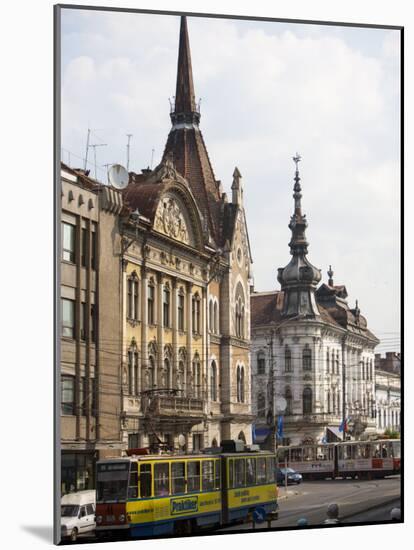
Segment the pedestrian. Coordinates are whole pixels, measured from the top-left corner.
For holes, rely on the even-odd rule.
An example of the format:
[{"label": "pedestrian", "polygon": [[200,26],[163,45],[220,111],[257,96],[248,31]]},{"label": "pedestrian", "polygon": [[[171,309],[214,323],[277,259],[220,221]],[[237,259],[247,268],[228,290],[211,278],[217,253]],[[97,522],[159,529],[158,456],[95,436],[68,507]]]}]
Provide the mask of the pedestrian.
[{"label": "pedestrian", "polygon": [[401,513],[400,508],[393,508],[390,513],[390,517],[392,521],[400,521],[401,519]]},{"label": "pedestrian", "polygon": [[304,527],[308,525],[308,522],[306,518],[300,518],[297,522],[297,526],[300,527]]},{"label": "pedestrian", "polygon": [[339,516],[339,508],[337,504],[333,503],[329,505],[326,513],[327,517],[324,522],[324,524],[336,524],[340,523]]}]

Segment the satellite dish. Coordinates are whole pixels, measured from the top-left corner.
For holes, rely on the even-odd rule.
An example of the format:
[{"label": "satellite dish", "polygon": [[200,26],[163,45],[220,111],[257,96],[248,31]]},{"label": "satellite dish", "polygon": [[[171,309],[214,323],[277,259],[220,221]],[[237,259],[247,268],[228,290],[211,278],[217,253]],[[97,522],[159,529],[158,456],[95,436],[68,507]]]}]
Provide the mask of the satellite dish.
[{"label": "satellite dish", "polygon": [[186,439],[184,435],[182,434],[181,433],[178,437],[178,443],[180,447],[181,447],[185,446],[186,442]]},{"label": "satellite dish", "polygon": [[109,168],[108,173],[108,179],[110,184],[116,189],[122,190],[127,187],[129,180],[129,175],[126,169],[122,165],[118,164],[114,164]]},{"label": "satellite dish", "polygon": [[275,403],[277,411],[278,412],[284,412],[287,406],[287,402],[285,398],[281,396],[279,397],[277,397]]}]

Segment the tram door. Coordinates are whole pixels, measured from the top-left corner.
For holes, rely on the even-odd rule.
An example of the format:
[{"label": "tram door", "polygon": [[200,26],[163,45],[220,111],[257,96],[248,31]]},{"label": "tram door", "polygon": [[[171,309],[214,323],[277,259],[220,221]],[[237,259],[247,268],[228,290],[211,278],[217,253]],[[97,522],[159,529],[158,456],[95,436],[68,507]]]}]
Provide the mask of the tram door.
[{"label": "tram door", "polygon": [[339,445],[335,445],[333,449],[334,455],[334,464],[333,475],[333,479],[338,476],[339,472],[339,449],[340,449]]},{"label": "tram door", "polygon": [[[228,505],[228,490],[233,484],[233,460],[231,460],[227,457],[221,456],[221,489],[222,511],[222,523],[226,524],[229,522]],[[229,468],[229,474],[228,476],[227,467]]]}]

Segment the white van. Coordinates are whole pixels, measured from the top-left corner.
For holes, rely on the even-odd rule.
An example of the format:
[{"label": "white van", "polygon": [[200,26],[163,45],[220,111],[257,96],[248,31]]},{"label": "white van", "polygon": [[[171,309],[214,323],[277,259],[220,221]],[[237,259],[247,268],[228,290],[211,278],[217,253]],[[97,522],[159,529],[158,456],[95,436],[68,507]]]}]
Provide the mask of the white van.
[{"label": "white van", "polygon": [[85,490],[64,495],[61,499],[61,539],[68,538],[72,541],[76,541],[79,534],[94,532],[95,526],[95,513],[96,495],[95,490]]}]

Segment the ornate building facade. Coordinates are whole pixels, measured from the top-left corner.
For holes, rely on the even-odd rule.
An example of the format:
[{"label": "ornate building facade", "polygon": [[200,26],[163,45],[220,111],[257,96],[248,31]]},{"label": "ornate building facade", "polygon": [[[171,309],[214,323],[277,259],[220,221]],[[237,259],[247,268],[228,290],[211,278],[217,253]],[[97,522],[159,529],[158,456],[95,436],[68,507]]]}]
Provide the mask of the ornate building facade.
[{"label": "ornate building facade", "polygon": [[374,350],[379,341],[369,330],[357,304],[354,309],[348,306],[346,286],[334,284],[331,267],[328,272],[329,280],[318,287],[321,280],[321,272],[311,264],[307,256],[308,246],[305,233],[308,221],[302,211],[302,193],[298,168],[299,157],[297,155],[294,189],[294,211],[289,225],[292,235],[289,245],[292,258],[287,266],[278,270],[279,291],[251,294],[252,344],[252,396],[256,441],[266,445],[274,445],[275,418],[284,416],[283,443],[288,444],[342,440],[343,433],[338,430],[345,419],[349,435],[359,437],[375,433],[375,383]]},{"label": "ornate building facade", "polygon": [[375,375],[376,379],[375,384],[376,397],[377,427],[378,433],[383,433],[387,430],[400,432],[401,410],[401,354],[393,352],[387,352],[383,358],[380,354],[375,354]]},{"label": "ornate building facade", "polygon": [[200,128],[200,112],[195,100],[190,51],[186,17],[181,20],[175,102],[170,114],[172,125],[161,162],[154,170],[143,170],[141,174],[130,173],[130,181],[122,196],[130,212],[120,220],[122,281],[122,298],[121,425],[124,448],[147,446],[194,450],[220,444],[221,439],[240,438],[251,441],[250,364],[250,297],[251,259],[243,201],[241,173],[234,169],[231,202],[223,191],[220,181],[216,180]]}]

